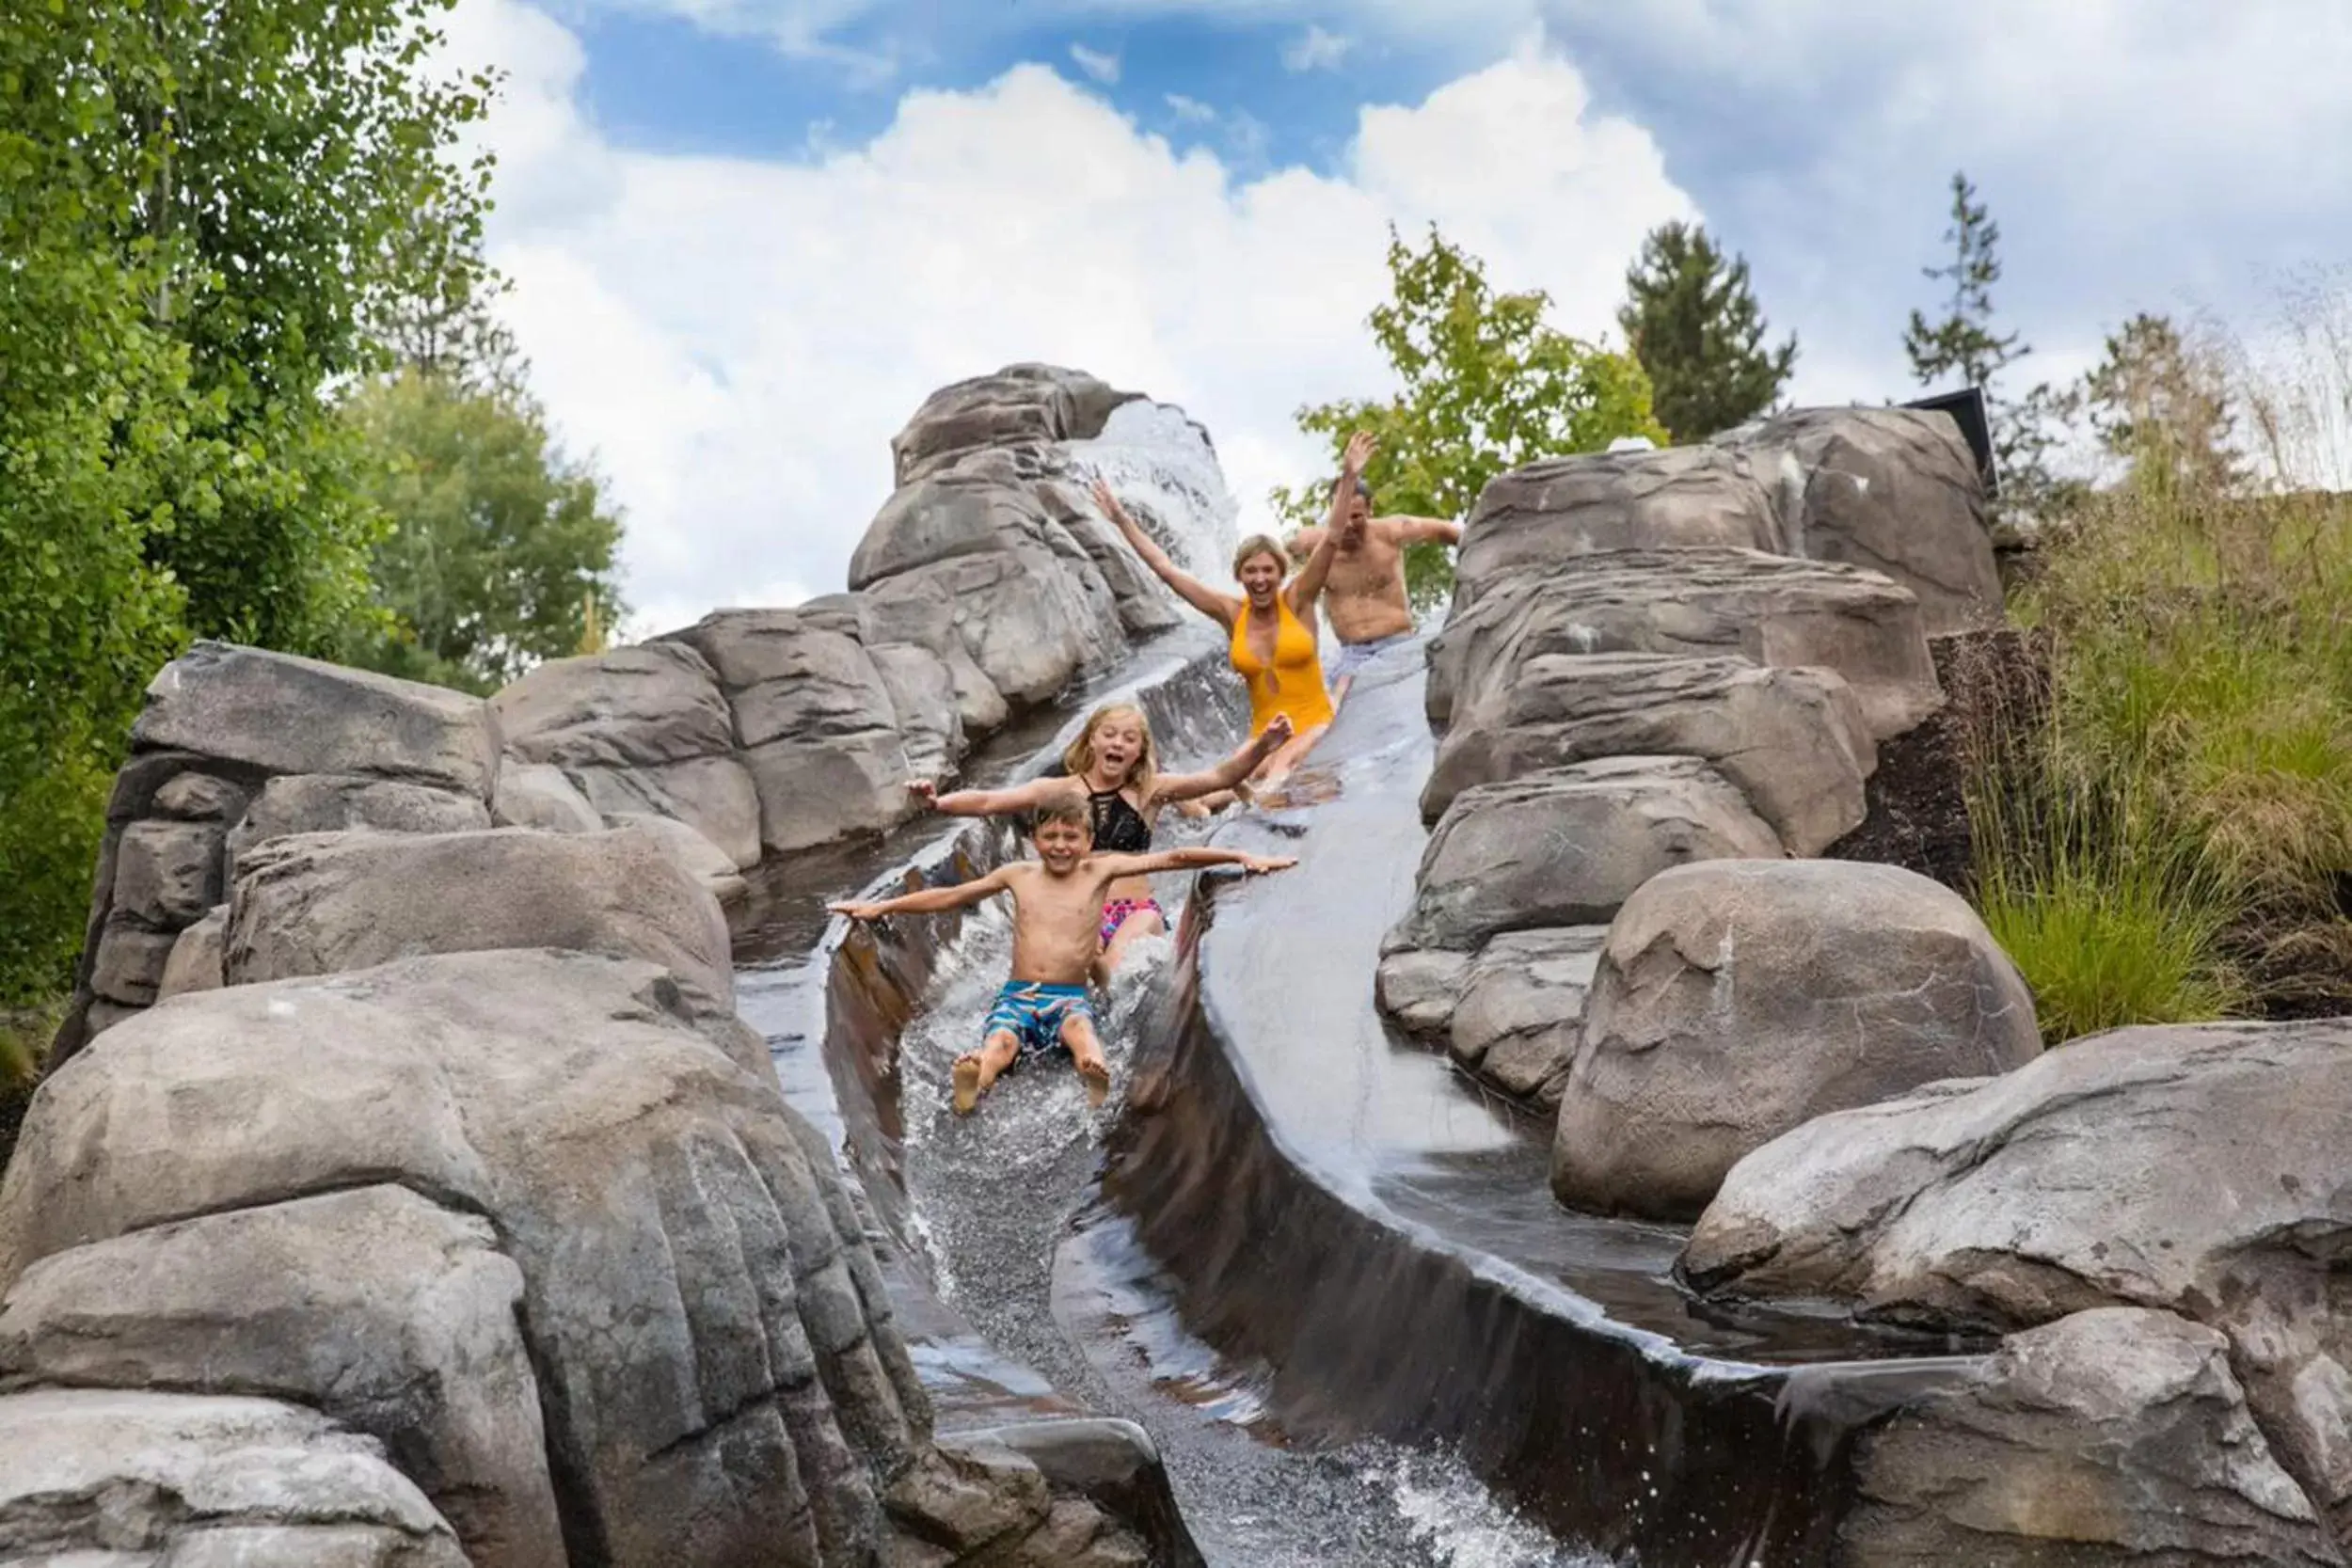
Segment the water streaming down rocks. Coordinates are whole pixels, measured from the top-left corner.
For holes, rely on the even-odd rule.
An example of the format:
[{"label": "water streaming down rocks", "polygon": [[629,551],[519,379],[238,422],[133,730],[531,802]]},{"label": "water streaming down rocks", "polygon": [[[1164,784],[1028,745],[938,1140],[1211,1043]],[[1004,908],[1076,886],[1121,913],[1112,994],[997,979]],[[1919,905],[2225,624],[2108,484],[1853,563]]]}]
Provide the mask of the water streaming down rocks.
[{"label": "water streaming down rocks", "polygon": [[[1368,669],[1287,806],[1213,827],[1219,839],[1304,857],[1284,878],[1163,889],[1180,929],[1139,954],[1107,1019],[1123,1102],[1090,1116],[1066,1069],[1015,1072],[968,1122],[943,1113],[945,1063],[968,1045],[1003,964],[1001,914],[829,925],[821,901],[866,886],[966,878],[1019,849],[1001,826],[911,819],[910,778],[997,782],[1045,768],[1092,702],[1138,700],[1174,758],[1205,762],[1239,735],[1222,648],[1126,556],[1084,493],[1103,471],[1180,560],[1220,578],[1233,521],[1207,437],[1180,414],[1073,372],[1025,365],[941,390],[893,441],[896,481],[841,594],[785,610],[728,610],[641,647],[548,666],[489,704],[253,651],[207,645],[160,676],[111,808],[81,998],[0,1191],[0,1550],[387,1563],[1388,1564],[1565,1568],[1621,1552],[1645,1564],[2336,1561],[2345,1514],[2327,1091],[2212,1173],[2239,1219],[2218,1225],[2114,1168],[2208,1174],[2183,1127],[2255,1125],[2287,1081],[2331,1085],[2334,1036],[2153,1033],[1978,1083],[1932,1085],[1870,1049],[1871,1020],[1980,1048],[2021,1011],[1979,930],[1915,888],[1829,942],[1843,888],[1887,883],[1886,868],[1798,863],[1886,802],[1861,781],[1940,699],[1926,638],[1989,618],[1974,489],[1930,416],[1807,410],[1697,451],[1559,461],[1499,481],[1472,522],[1453,624]],[[1578,1114],[1639,1128],[1739,1073],[1655,1074],[1736,1050],[1762,1018],[1813,1097],[1746,1093],[1764,1115],[1697,1181],[1697,1232],[1557,1207],[1555,1141],[1608,1163]],[[1909,970],[1868,956],[1899,925]],[[1761,891],[1673,900],[1710,878]]]}]

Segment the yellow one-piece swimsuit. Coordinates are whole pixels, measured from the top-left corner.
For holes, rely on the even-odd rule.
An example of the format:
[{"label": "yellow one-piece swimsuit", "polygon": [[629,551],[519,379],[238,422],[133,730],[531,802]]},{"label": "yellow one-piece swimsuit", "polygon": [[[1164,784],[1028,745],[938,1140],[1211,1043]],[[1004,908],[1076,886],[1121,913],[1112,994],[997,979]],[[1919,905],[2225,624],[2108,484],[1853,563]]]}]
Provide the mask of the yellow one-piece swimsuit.
[{"label": "yellow one-piece swimsuit", "polygon": [[1278,713],[1288,715],[1295,732],[1301,733],[1328,724],[1334,716],[1313,635],[1278,594],[1276,600],[1278,621],[1271,667],[1262,660],[1248,641],[1251,615],[1246,607],[1236,621],[1230,653],[1232,664],[1247,684],[1252,709],[1251,735],[1263,733]]}]

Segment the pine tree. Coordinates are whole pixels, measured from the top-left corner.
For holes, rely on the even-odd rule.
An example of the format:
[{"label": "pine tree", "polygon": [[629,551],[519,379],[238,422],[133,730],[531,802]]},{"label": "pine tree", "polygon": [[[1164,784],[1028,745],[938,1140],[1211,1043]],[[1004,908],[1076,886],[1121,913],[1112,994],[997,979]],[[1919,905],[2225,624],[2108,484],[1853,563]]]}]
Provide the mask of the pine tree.
[{"label": "pine tree", "polygon": [[2232,445],[2235,421],[2226,373],[2211,345],[2185,336],[2169,317],[2142,312],[2126,322],[2121,331],[2106,339],[2106,358],[2084,378],[2083,390],[2092,430],[2106,452],[2129,463],[2131,483],[2165,495],[2218,495],[2240,488],[2246,477],[2242,460]]},{"label": "pine tree", "polygon": [[1772,407],[1791,372],[1798,351],[1794,334],[1775,349],[1764,347],[1766,324],[1751,291],[1747,262],[1718,248],[1702,228],[1672,220],[1651,232],[1627,278],[1629,298],[1617,316],[1634,354],[1652,381],[1654,413],[1677,442],[1695,441],[1749,420]]},{"label": "pine tree", "polygon": [[2004,370],[2033,352],[2018,332],[1994,332],[1992,290],[2003,275],[1998,254],[2000,229],[1963,171],[1952,176],[1951,225],[1943,236],[1954,254],[1948,265],[1922,268],[1925,277],[1949,285],[1945,316],[1932,324],[1915,308],[1903,335],[1903,345],[1917,382],[1929,388],[1957,372],[1963,384],[1983,388],[1992,425],[1994,459],[2004,491],[2032,505],[2055,492],[2056,483],[2047,467],[2047,454],[2055,443],[2049,425],[2061,414],[2061,401],[2046,384],[2039,384],[2020,399],[2006,400],[1996,385]]}]

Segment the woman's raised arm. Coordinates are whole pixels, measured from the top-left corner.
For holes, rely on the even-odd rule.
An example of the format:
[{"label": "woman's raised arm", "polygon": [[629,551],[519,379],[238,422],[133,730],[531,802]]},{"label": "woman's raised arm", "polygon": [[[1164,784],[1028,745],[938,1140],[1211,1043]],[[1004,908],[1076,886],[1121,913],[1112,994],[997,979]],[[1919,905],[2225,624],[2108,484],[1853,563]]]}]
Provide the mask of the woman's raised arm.
[{"label": "woman's raised arm", "polygon": [[1238,613],[1235,601],[1181,569],[1125,510],[1104,481],[1096,479],[1091,490],[1098,506],[1119,530],[1147,566],[1177,594],[1194,607],[1231,629]]}]

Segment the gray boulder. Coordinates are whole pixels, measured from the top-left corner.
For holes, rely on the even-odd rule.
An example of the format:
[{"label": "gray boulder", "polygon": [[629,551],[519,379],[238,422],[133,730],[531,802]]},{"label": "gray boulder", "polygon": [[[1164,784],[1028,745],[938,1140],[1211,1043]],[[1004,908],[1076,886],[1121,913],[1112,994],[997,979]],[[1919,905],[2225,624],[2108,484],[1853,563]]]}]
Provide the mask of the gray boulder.
[{"label": "gray boulder", "polygon": [[155,790],[151,808],[156,816],[196,822],[226,822],[235,820],[244,812],[247,792],[227,780],[199,772],[181,772]]},{"label": "gray boulder", "polygon": [[485,831],[492,826],[491,812],[482,799],[398,781],[373,780],[357,776],[310,774],[271,778],[227,839],[231,877],[242,857],[262,843],[292,834],[358,831],[407,833],[449,833]]},{"label": "gray boulder", "polygon": [[1494,938],[1470,965],[1448,1024],[1448,1046],[1454,1059],[1502,1088],[1548,1109],[1556,1107],[1581,1039],[1585,1004],[1608,929],[1600,926],[1505,932]]},{"label": "gray boulder", "polygon": [[1680,1267],[1705,1291],[1843,1300],[1866,1316],[1927,1326],[2015,1331],[2095,1307],[2130,1306],[2174,1311],[2228,1335],[2235,1371],[2278,1455],[2341,1534],[2352,1519],[2352,1309],[2338,1264],[2347,1231],[2340,1195],[2352,1188],[2352,1157],[2342,1132],[2352,1115],[2352,1020],[2127,1028],[2073,1042],[1999,1079],[1928,1086],[1908,1099],[1816,1118],[1756,1150],[1734,1167],[1692,1233]]},{"label": "gray boulder", "polygon": [[680,868],[723,905],[746,895],[749,882],[734,866],[731,859],[692,828],[675,819],[643,813],[615,815],[609,821],[612,828],[637,831],[653,838]]},{"label": "gray boulder", "polygon": [[866,592],[885,619],[934,620],[944,608],[961,648],[996,693],[1011,705],[1031,705],[1052,700],[1081,675],[1105,668],[1127,650],[1116,604],[1098,572],[1073,570],[1066,560],[1041,545],[1024,543],[1006,549],[953,556],[881,580]]},{"label": "gray boulder", "polygon": [[2084,1311],[2010,1338],[1975,1375],[1866,1431],[1854,1446],[1854,1501],[1840,1525],[1835,1561],[1841,1568],[1940,1568],[1963,1560],[1974,1568],[2161,1563],[2187,1568],[2247,1564],[2341,1564],[2310,1499],[2277,1461],[2232,1371],[2223,1336],[2168,1313],[2109,1307]]},{"label": "gray boulder", "polygon": [[897,485],[910,484],[981,448],[1089,438],[1100,434],[1112,410],[1140,394],[1119,392],[1086,372],[1025,362],[935,390],[891,442]]},{"label": "gray boulder", "polygon": [[149,818],[130,823],[121,830],[117,847],[111,907],[116,914],[158,930],[176,930],[197,919],[220,899],[223,883],[223,832],[215,823]]},{"label": "gray boulder", "polygon": [[1576,556],[1640,549],[1723,546],[1786,554],[1772,491],[1742,455],[1725,448],[1701,445],[1656,451],[1560,457],[1520,467],[1492,480],[1483,488],[1468,519],[1456,560],[1454,609],[1461,610],[1500,581],[1554,570]]},{"label": "gray boulder", "polygon": [[714,673],[699,654],[683,643],[666,641],[541,664],[491,699],[510,750],[519,759],[559,767],[600,815],[642,810],[682,820],[723,847],[741,869],[758,862],[760,849],[760,802],[750,774],[738,757],[733,717]]},{"label": "gray boulder", "polygon": [[192,991],[216,989],[225,983],[225,942],[229,906],[225,903],[216,906],[177,936],[157,987],[157,1000]]},{"label": "gray boulder", "polygon": [[1739,787],[1792,854],[1816,855],[1864,822],[1866,780],[1875,767],[1875,747],[1858,702],[1844,677],[1828,669],[1764,667],[1738,658],[1626,654],[1547,655],[1526,658],[1510,684],[1484,689],[1486,701],[1474,707],[1456,706],[1421,800],[1425,817],[1438,818],[1463,789],[1546,768],[1625,753],[1685,755],[1705,759]]},{"label": "gray boulder", "polygon": [[1630,756],[1596,760],[1466,790],[1456,797],[1431,834],[1419,866],[1415,905],[1388,939],[1387,948],[1431,947],[1472,952],[1502,931],[1606,923],[1637,888],[1662,870],[1694,861],[1744,857],[1781,859],[1784,847],[1736,789],[1706,764],[1688,757]]},{"label": "gray boulder", "polygon": [[37,1262],[10,1286],[0,1317],[0,1375],[41,1385],[271,1397],[317,1409],[344,1426],[377,1438],[399,1469],[418,1483],[449,1522],[476,1567],[565,1563],[533,1378],[516,1319],[523,1281],[484,1218],[452,1212],[400,1186],[373,1186],[167,1224],[56,1253]]},{"label": "gray boulder", "polygon": [[562,832],[596,832],[605,825],[602,817],[559,768],[549,764],[522,762],[510,758],[501,765],[493,808],[493,825]]},{"label": "gray boulder", "polygon": [[1899,867],[1862,863],[1722,861],[1662,871],[1631,895],[1611,926],[1583,1016],[1583,1038],[1562,1097],[1552,1166],[1553,1192],[1569,1208],[1677,1220],[1696,1216],[1740,1157],[1817,1116],[1898,1098],[1934,1080],[2008,1072],[2041,1053],[2031,993],[1976,914],[1955,892]]},{"label": "gray boulder", "polygon": [[89,967],[88,986],[96,997],[121,1006],[138,1007],[152,1005],[178,938],[176,932],[149,930],[114,916],[102,927]]},{"label": "gray boulder", "polygon": [[1800,561],[1742,549],[1634,550],[1577,560],[1551,573],[1506,578],[1451,619],[1431,643],[1427,704],[1433,725],[1449,728],[1457,705],[1466,712],[1495,710],[1530,659],[1548,655],[1613,653],[1739,657],[1764,666],[1821,666],[1838,672],[1854,689],[1874,739],[1884,739],[1913,727],[1942,704],[1916,598],[1883,575],[1848,565]]},{"label": "gray boulder", "polygon": [[812,621],[855,636],[879,657],[882,650],[902,646],[917,648],[935,656],[946,666],[957,718],[967,743],[1003,724],[1010,710],[1003,695],[972,658],[956,626],[957,608],[945,592],[908,592],[903,589],[887,596],[866,594],[828,595],[798,607]]},{"label": "gray boulder", "polygon": [[338,1431],[317,1414],[268,1400],[143,1392],[41,1389],[0,1395],[0,1560],[61,1568],[128,1568],[147,1564],[212,1568],[468,1568],[468,1558],[446,1523],[369,1439]]},{"label": "gray boulder", "polygon": [[207,641],[165,667],[149,686],[146,705],[132,733],[135,751],[183,751],[269,773],[346,773],[398,778],[487,800],[499,752],[498,730],[482,700],[459,692],[288,655]]},{"label": "gray boulder", "polygon": [[250,853],[232,894],[225,947],[225,974],[231,985],[358,970],[415,954],[552,948],[644,959],[665,968],[698,1015],[731,1018],[734,995],[728,934],[719,905],[700,880],[680,868],[670,848],[648,833],[632,830],[583,834],[546,834],[520,829],[453,835],[331,834],[278,839]]},{"label": "gray boulder", "polygon": [[1376,1007],[1407,1033],[1444,1039],[1475,955],[1438,948],[1396,946],[1384,953],[1375,971],[1375,995]]},{"label": "gray boulder", "polygon": [[[506,951],[411,959],[369,971],[183,996],[116,1026],[51,1077],[32,1110],[0,1194],[0,1279],[13,1279],[44,1259],[170,1222],[390,1183],[486,1219],[522,1277],[525,1335],[565,1536],[618,1568],[683,1562],[865,1561],[883,1538],[878,1494],[922,1450],[930,1415],[857,1215],[818,1134],[785,1105],[771,1071],[739,1065],[681,1018],[667,973],[651,965],[571,954]],[[515,834],[561,846],[578,837]]]},{"label": "gray boulder", "polygon": [[[853,833],[884,830],[911,815],[910,768],[891,690],[861,641],[791,610],[721,611],[675,636],[692,645],[713,669],[733,710],[735,733],[759,797],[762,843],[771,850],[788,853]],[[940,706],[918,718],[934,735],[954,721],[951,693],[942,690]]]},{"label": "gray boulder", "polygon": [[1955,421],[1946,414],[1908,409],[1858,407],[1795,410],[1715,437],[1717,442],[1747,452],[1773,482],[1787,553],[1814,560],[1845,562],[1881,572],[1917,595],[1928,635],[1977,629],[2001,621],[2004,602],[1976,463]]},{"label": "gray boulder", "polygon": [[873,664],[898,717],[898,734],[911,776],[932,780],[951,773],[965,752],[967,742],[953,673],[946,661],[928,649],[909,644],[889,644],[870,649]]}]

